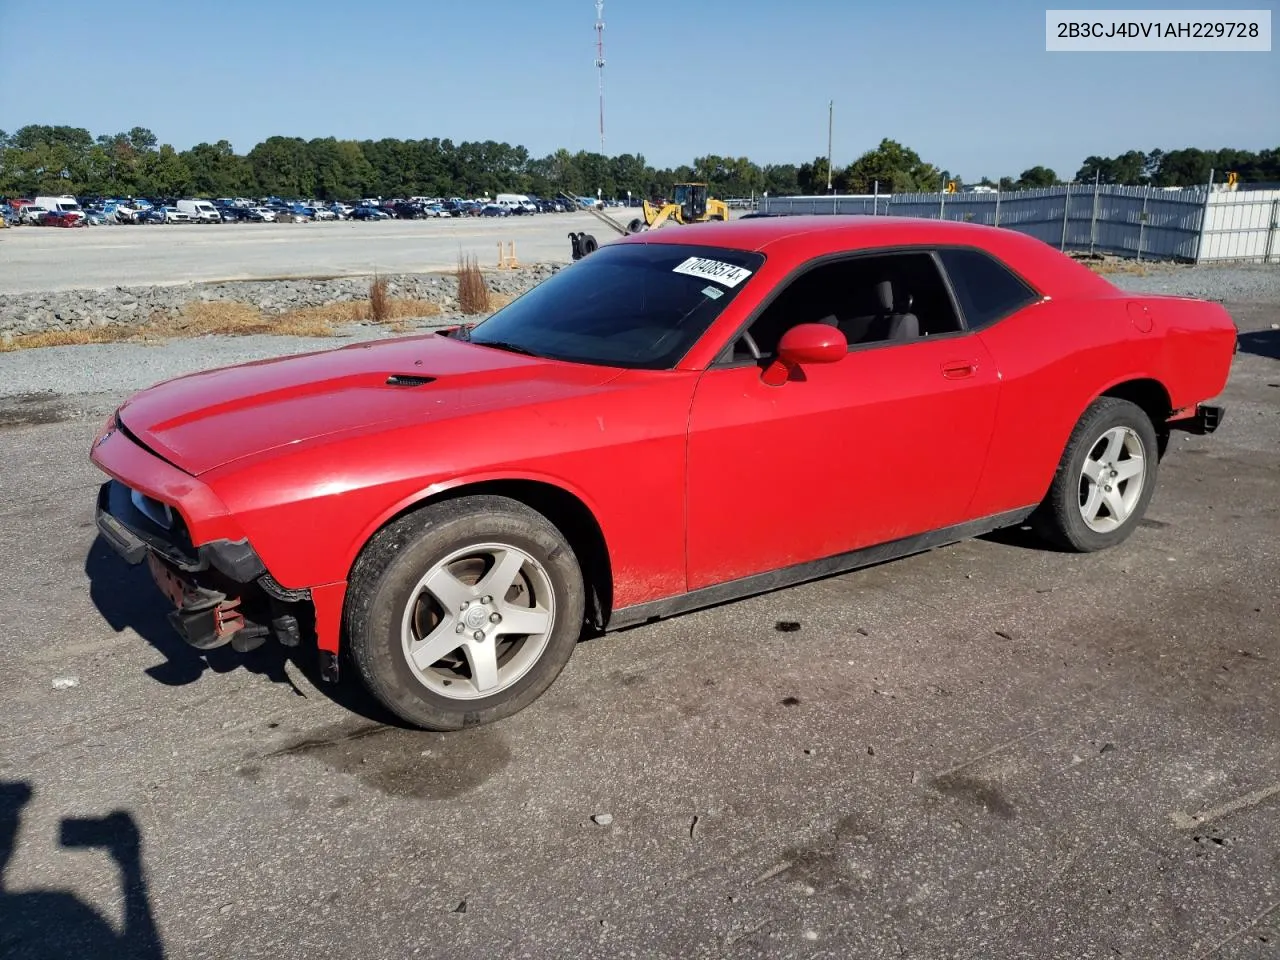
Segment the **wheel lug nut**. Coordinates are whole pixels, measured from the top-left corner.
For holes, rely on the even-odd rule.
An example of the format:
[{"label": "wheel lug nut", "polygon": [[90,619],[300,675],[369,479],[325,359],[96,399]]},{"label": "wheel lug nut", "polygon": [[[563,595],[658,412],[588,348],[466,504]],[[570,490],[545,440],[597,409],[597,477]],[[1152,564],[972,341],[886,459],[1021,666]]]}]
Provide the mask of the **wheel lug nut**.
[{"label": "wheel lug nut", "polygon": [[1103,488],[1106,492],[1110,492],[1113,488],[1109,485],[1107,485]]},{"label": "wheel lug nut", "polygon": [[473,633],[473,639],[477,641],[483,641],[485,637],[483,630],[478,630]]},{"label": "wheel lug nut", "polygon": [[460,609],[464,611],[470,606],[470,601],[466,601],[461,604]]},{"label": "wheel lug nut", "polygon": [[497,624],[501,622],[501,615],[495,612],[491,614],[489,618],[491,623]]},{"label": "wheel lug nut", "polygon": [[460,634],[465,632],[466,626],[462,623],[458,623],[456,627],[456,633]]},{"label": "wheel lug nut", "polygon": [[488,604],[492,602],[492,596],[484,596],[481,601],[484,604]]}]

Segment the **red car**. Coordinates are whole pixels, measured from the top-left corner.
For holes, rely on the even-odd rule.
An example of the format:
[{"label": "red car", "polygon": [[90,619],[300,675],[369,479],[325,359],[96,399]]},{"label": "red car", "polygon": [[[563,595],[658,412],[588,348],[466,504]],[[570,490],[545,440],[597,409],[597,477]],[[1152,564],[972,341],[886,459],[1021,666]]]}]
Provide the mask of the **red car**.
[{"label": "red car", "polygon": [[37,225],[56,227],[74,227],[87,226],[87,221],[81,213],[76,212],[51,210],[40,215]]},{"label": "red car", "polygon": [[171,620],[193,646],[250,649],[272,636],[287,646],[316,642],[325,678],[336,679],[340,661],[400,718],[428,729],[454,729],[506,717],[538,698],[562,669],[584,629],[614,629],[939,546],[1030,519],[1052,544],[1093,552],[1126,539],[1146,510],[1170,430],[1213,431],[1223,411],[1205,402],[1224,389],[1237,333],[1222,307],[1189,299],[1129,295],[1041,242],[1016,232],[956,223],[889,218],[794,217],[699,225],[634,235],[591,253],[473,328],[402,338],[189,375],[140,392],[119,409],[93,443],[92,460],[112,478],[99,493],[98,527],[128,562],[147,562],[176,609]]}]

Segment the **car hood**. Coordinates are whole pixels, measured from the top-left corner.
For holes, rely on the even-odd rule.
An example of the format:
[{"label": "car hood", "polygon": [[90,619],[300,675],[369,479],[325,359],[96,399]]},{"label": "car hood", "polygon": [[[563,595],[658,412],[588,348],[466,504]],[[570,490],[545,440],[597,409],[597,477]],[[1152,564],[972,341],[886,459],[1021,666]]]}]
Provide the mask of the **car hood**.
[{"label": "car hood", "polygon": [[186,473],[198,475],[247,457],[342,433],[378,430],[564,398],[586,392],[620,375],[617,368],[568,363],[524,356],[432,333],[229,367],[172,379],[136,394],[118,410],[118,421],[136,440]]}]

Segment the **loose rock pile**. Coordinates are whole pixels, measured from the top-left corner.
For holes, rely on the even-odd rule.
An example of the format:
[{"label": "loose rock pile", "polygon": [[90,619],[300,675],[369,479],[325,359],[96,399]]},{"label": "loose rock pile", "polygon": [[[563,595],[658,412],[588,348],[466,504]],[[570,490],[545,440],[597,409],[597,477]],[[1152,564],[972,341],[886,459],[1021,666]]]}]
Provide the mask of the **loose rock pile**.
[{"label": "loose rock pile", "polygon": [[[371,277],[346,277],[342,278],[239,281],[61,291],[0,296],[0,336],[14,336],[58,330],[73,330],[104,326],[141,324],[163,316],[176,316],[188,302],[225,301],[253,304],[266,314],[281,314],[295,309],[368,299]],[[451,274],[399,274],[386,276],[390,297],[425,300],[437,304],[446,318],[457,314],[457,283]],[[525,292],[561,268],[559,264],[538,264],[514,270],[489,272],[485,275],[490,291],[510,298]]]}]

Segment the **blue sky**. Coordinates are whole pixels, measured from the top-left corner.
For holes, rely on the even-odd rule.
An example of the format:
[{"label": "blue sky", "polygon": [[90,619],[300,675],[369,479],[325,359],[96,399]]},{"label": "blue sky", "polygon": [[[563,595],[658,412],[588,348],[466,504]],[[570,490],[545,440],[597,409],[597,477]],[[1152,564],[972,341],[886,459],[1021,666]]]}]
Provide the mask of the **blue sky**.
[{"label": "blue sky", "polygon": [[[748,156],[759,162],[803,162],[826,152],[827,100],[835,100],[834,161],[843,166],[887,136],[916,149],[925,159],[969,179],[1012,174],[1039,162],[1070,175],[1087,155],[1179,146],[1261,148],[1280,144],[1280,52],[1235,54],[1051,54],[1044,51],[1044,8],[1068,3],[855,2],[851,0],[605,0],[607,152],[638,152],[660,167],[708,153]],[[85,126],[97,134],[143,125],[179,148],[226,137],[241,153],[271,134],[303,136],[492,139],[524,144],[533,153],[598,148],[592,0],[361,0],[111,0],[0,0],[0,130],[35,122]],[[1243,5],[1275,12],[1275,1]]]}]

